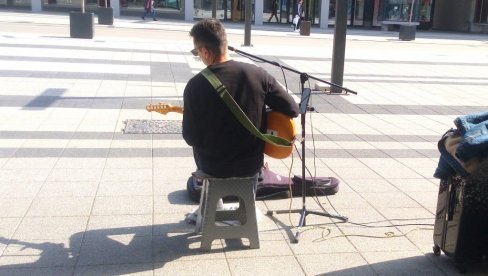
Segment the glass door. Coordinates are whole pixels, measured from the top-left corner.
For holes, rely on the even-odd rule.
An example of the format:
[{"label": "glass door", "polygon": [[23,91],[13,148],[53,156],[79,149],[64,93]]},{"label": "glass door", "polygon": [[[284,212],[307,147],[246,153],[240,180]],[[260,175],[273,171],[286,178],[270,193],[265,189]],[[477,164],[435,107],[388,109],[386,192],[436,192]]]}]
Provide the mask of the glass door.
[{"label": "glass door", "polygon": [[488,21],[488,0],[477,0],[476,2],[474,19],[474,23],[487,23]]}]

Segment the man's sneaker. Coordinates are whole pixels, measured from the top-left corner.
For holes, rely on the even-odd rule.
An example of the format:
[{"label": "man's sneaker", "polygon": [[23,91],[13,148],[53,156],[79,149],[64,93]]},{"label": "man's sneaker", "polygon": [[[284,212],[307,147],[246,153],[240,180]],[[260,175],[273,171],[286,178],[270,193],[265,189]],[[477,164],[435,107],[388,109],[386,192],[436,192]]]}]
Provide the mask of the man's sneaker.
[{"label": "man's sneaker", "polygon": [[187,223],[192,224],[196,224],[197,219],[199,210],[199,208],[197,208],[192,211],[192,212],[185,215],[185,217],[184,221]]}]

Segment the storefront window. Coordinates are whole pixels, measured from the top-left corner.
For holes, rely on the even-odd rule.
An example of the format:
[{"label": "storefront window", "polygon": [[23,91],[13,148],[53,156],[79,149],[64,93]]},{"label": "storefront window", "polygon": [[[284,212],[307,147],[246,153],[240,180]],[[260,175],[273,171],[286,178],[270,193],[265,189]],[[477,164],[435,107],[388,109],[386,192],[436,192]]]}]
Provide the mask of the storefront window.
[{"label": "storefront window", "polygon": [[[212,0],[194,0],[194,18],[212,18]],[[216,19],[224,19],[225,15],[225,11],[227,10],[228,3],[235,2],[240,2],[238,3],[231,3],[235,5],[235,9],[239,11],[241,10],[241,3],[244,4],[244,1],[232,1],[220,0],[216,0]]]},{"label": "storefront window", "polygon": [[31,0],[0,0],[0,6],[11,6],[26,7],[30,7],[31,5]]},{"label": "storefront window", "polygon": [[488,0],[477,0],[475,8],[475,15],[474,22],[477,23],[487,23],[488,21]]},{"label": "storefront window", "polygon": [[383,0],[382,5],[383,3],[382,10],[382,16],[383,20],[387,21],[418,22],[419,18],[419,0]]},{"label": "storefront window", "polygon": [[420,22],[430,22],[431,20],[431,14],[432,0],[421,0],[419,16],[421,17],[419,18]]}]

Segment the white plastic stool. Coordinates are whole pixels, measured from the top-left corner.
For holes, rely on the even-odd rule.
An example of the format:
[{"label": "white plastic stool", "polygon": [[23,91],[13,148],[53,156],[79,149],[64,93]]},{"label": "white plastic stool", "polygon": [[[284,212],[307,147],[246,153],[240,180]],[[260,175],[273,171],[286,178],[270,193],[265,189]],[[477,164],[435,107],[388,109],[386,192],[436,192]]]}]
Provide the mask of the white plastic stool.
[{"label": "white plastic stool", "polygon": [[[213,178],[198,171],[193,174],[199,178],[203,178],[203,183],[198,217],[196,224],[196,232],[201,232],[202,237],[201,246],[201,250],[210,250],[213,240],[218,239],[247,238],[250,244],[250,248],[256,249],[260,247],[256,214],[255,201],[255,190],[257,183],[257,176],[253,177],[237,178]],[[233,210],[226,210],[222,208],[222,197],[237,197],[239,205],[237,209]],[[237,224],[227,222],[238,222]]]}]

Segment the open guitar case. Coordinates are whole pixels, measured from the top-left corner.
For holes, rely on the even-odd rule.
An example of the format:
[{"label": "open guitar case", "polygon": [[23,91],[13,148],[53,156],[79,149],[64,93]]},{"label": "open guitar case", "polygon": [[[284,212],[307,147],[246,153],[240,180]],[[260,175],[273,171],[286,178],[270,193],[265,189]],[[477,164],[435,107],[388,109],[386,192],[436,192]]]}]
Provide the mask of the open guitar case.
[{"label": "open guitar case", "polygon": [[[260,171],[256,193],[256,200],[286,198],[290,197],[290,187],[291,189],[291,194],[293,197],[298,196],[302,196],[302,177],[298,176],[293,176],[290,183],[288,176],[281,176],[271,171],[266,164]],[[307,176],[305,180],[306,190],[306,196],[315,196],[332,195],[338,192],[339,188],[339,180],[334,177],[316,177],[313,179]],[[195,202],[199,202],[202,186],[202,180],[192,176],[190,176],[187,181],[187,191],[190,198]],[[234,201],[236,198],[224,198],[223,201]]]}]

